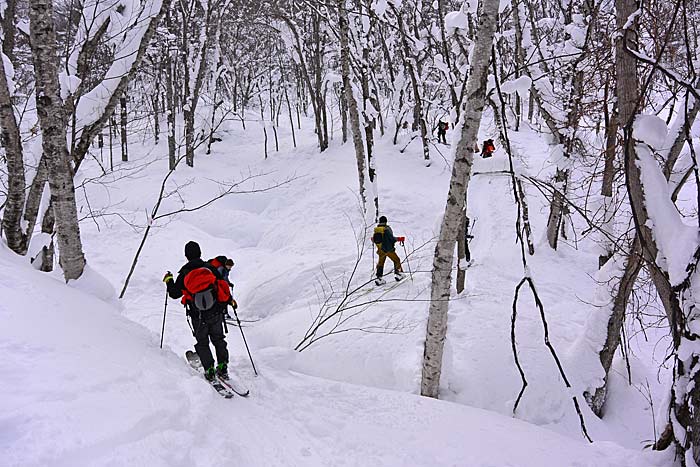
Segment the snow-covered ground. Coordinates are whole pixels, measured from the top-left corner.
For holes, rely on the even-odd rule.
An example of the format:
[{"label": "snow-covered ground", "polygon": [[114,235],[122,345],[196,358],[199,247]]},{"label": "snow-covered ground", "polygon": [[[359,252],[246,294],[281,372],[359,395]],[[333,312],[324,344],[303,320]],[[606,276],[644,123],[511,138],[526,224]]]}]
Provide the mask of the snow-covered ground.
[{"label": "snow-covered ground", "polygon": [[[356,261],[356,237],[366,238],[357,197],[357,176],[352,144],[340,146],[338,135],[327,152],[318,154],[310,126],[299,136],[300,148],[292,149],[289,133],[280,128],[281,150],[263,159],[261,130],[252,125],[244,132],[232,121],[211,155],[197,154],[195,170],[180,166],[167,187],[181,189],[166,199],[158,214],[202,203],[221,192],[223,184],[253,175],[240,189],[255,190],[282,183],[281,187],[266,192],[230,195],[203,209],[155,221],[123,299],[117,299],[143,232],[123,220],[145,227],[167,169],[164,143],[132,142],[132,162],[119,164],[115,174],[78,188],[86,217],[89,209],[104,215],[81,222],[89,269],[79,282],[66,288],[58,275],[35,272],[25,261],[0,248],[0,325],[5,331],[0,341],[6,356],[0,364],[0,456],[7,465],[295,465],[634,466],[669,465],[669,453],[642,452],[642,444],[655,436],[651,409],[637,386],[628,386],[622,363],[613,377],[607,418],[598,421],[579,397],[593,445],[584,441],[570,396],[581,393],[576,342],[593,307],[597,252],[565,245],[555,254],[543,246],[545,203],[533,187],[527,187],[537,251],[529,262],[546,310],[551,339],[575,388],[567,391],[543,342],[541,321],[528,292],[520,296],[517,344],[529,384],[515,417],[511,409],[521,385],[511,352],[510,321],[514,288],[523,273],[515,237],[515,209],[504,155],[500,150],[492,160],[477,160],[468,199],[474,237],[466,291],[451,303],[441,401],[417,397],[434,239],[442,215],[450,170],[447,161],[434,150],[432,167],[424,167],[416,140],[403,154],[384,137],[376,146],[381,211],[398,235],[406,235],[412,276],[390,289],[365,288],[366,298],[388,297],[347,321],[344,327],[360,329],[328,336],[301,353],[293,351],[318,312],[329,284],[343,286]],[[184,262],[183,246],[190,239],[200,243],[205,258],[225,253],[237,262],[231,275],[241,318],[260,376],[254,377],[237,329],[231,329],[232,373],[251,387],[251,397],[223,400],[185,365],[183,354],[194,343],[181,305],[173,300],[168,304],[164,348],[159,349],[165,290],[161,280],[166,270],[176,271]],[[521,170],[540,175],[548,170],[546,146],[536,134],[525,130],[513,138],[524,158]],[[649,381],[658,420],[665,391],[654,370],[632,359],[634,383]],[[370,280],[374,260],[367,240],[353,285]],[[87,166],[80,181],[99,175],[99,168]],[[641,343],[637,353],[649,352],[654,343]],[[437,147],[447,157],[446,146]]]}]

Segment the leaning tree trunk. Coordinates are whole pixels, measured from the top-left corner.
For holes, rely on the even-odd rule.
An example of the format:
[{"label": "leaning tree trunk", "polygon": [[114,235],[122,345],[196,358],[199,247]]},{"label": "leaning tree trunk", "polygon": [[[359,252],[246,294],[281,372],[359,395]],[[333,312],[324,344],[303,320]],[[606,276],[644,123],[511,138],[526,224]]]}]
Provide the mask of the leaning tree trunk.
[{"label": "leaning tree trunk", "polygon": [[341,64],[343,87],[343,95],[349,112],[350,124],[356,156],[359,181],[359,192],[364,211],[367,207],[365,180],[365,167],[363,137],[357,103],[354,97],[350,73],[349,23],[345,0],[338,0],[337,5],[339,13],[340,58]]},{"label": "leaning tree trunk", "polygon": [[[584,395],[590,407],[598,416],[602,416],[606,400],[608,379],[614,356],[621,341],[620,337],[628,304],[644,259],[653,264],[656,256],[648,250],[656,247],[645,241],[646,247],[643,251],[638,232],[635,236],[631,250],[625,261],[624,268],[615,276],[620,277],[613,290],[612,308],[607,327],[607,332],[604,344],[599,353],[599,358],[605,375],[601,385],[587,391]],[[638,99],[636,62],[632,56],[624,50],[621,38],[617,45],[616,55],[618,59],[616,63],[616,73],[622,73],[621,78],[617,80],[617,89],[619,110],[614,110],[606,130],[606,160],[601,194],[607,198],[613,196],[613,183],[616,133],[619,125],[624,129],[630,126],[635,111],[636,101]],[[673,140],[664,158],[663,175],[668,181],[686,140],[686,128],[691,128],[700,108],[699,101],[694,101],[687,114],[679,116],[679,123],[670,134]],[[677,309],[677,305],[671,297],[672,293],[666,280],[655,266],[650,268],[652,278],[670,322],[673,320],[672,315]],[[635,157],[633,144],[629,142],[624,149],[626,162]],[[630,194],[640,203],[640,188],[636,187],[636,192]],[[617,20],[620,28],[627,20],[621,15]],[[628,16],[634,7],[629,6],[626,11]],[[608,258],[601,258],[601,267]],[[636,164],[632,164],[631,170],[636,170]],[[645,211],[638,216],[646,216]],[[617,267],[614,263],[611,267]]]},{"label": "leaning tree trunk", "polygon": [[447,331],[447,314],[455,245],[460,224],[460,213],[464,209],[473,160],[473,149],[477,136],[484,106],[489,62],[498,13],[499,0],[483,0],[479,22],[478,36],[474,48],[469,78],[466,87],[466,104],[462,117],[460,138],[454,150],[455,157],[446,206],[435,251],[432,274],[431,295],[422,370],[421,395],[437,398],[439,394],[439,385],[442,366],[443,349]]},{"label": "leaning tree trunk", "polygon": [[[627,307],[638,275],[641,269],[643,262],[638,238],[635,236],[630,254],[628,255],[612,300],[612,309],[607,325],[606,339],[599,353],[599,359],[605,375],[601,385],[584,392],[584,397],[592,410],[597,416],[602,417],[607,395],[609,373],[616,352],[621,342],[621,334]],[[614,258],[607,261],[604,268],[618,267]]]},{"label": "leaning tree trunk", "polygon": [[[659,261],[659,251],[654,230],[659,227],[650,218],[646,200],[653,195],[656,203],[663,202],[663,193],[656,192],[646,193],[642,178],[642,166],[648,172],[655,162],[652,153],[646,148],[636,148],[632,132],[634,116],[639,97],[635,58],[626,52],[617,55],[616,67],[620,123],[625,131],[625,172],[627,189],[637,234],[640,239],[644,258],[650,265],[650,274],[667,315],[673,343],[674,363],[674,377],[671,389],[669,423],[670,431],[682,466],[698,465],[700,461],[700,352],[696,348],[700,339],[697,309],[698,299],[693,296],[693,288],[697,286],[697,266],[700,249],[694,252],[693,262],[686,266],[687,278],[681,282],[671,283],[667,269],[668,263]],[[636,49],[637,42],[635,19],[629,20],[639,7],[634,0],[615,0],[618,17],[618,25],[625,24],[629,27],[621,40],[626,40],[627,45]],[[672,215],[677,213],[669,195],[667,212]]]},{"label": "leaning tree trunk", "polygon": [[29,7],[31,48],[36,80],[36,107],[42,135],[42,147],[47,164],[49,184],[57,231],[57,239],[60,252],[60,262],[66,281],[79,278],[82,274],[85,266],[85,258],[83,253],[77,214],[75,193],[66,140],[66,126],[58,76],[58,62],[56,37],[54,27],[53,1],[49,0],[30,0]]}]

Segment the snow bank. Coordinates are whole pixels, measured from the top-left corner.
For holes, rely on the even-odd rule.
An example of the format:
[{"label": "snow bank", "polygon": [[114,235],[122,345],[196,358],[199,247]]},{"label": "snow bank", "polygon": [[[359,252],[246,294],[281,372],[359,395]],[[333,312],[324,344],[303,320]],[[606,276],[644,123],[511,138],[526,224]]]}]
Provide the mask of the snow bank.
[{"label": "snow bank", "polygon": [[73,288],[94,296],[104,301],[108,301],[114,299],[116,296],[116,291],[112,284],[103,276],[96,271],[88,264],[87,264],[80,278],[74,281],[69,282],[69,286]]},{"label": "snow bank", "polygon": [[0,363],[0,388],[3,394],[0,416],[5,422],[0,441],[0,454],[6,466],[89,465],[209,466],[234,464],[247,466],[334,465],[340,458],[348,465],[398,466],[471,465],[567,466],[653,466],[639,453],[629,452],[607,444],[590,446],[513,419],[480,410],[415,396],[304,377],[271,365],[288,359],[270,351],[258,353],[261,377],[254,379],[241,361],[234,362],[235,374],[253,388],[249,399],[224,400],[202,379],[189,371],[183,359],[167,350],[158,350],[157,337],[112,312],[110,305],[40,274],[3,248],[0,252],[0,325],[13,331],[3,335],[2,344],[8,350]]}]

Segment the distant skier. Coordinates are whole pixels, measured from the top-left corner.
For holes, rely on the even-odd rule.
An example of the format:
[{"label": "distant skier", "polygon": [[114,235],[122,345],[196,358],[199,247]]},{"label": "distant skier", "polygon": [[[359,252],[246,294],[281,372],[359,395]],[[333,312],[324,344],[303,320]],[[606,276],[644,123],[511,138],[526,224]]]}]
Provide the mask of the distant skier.
[{"label": "distant skier", "polygon": [[233,283],[229,279],[229,275],[234,263],[232,259],[228,258],[224,255],[220,255],[207,261],[208,263],[215,267],[221,276],[222,279],[228,283],[229,287],[233,287]]},{"label": "distant skier", "polygon": [[443,144],[447,144],[446,137],[446,133],[449,128],[449,124],[440,120],[437,126],[437,130],[438,142]]},{"label": "distant skier", "polygon": [[[224,255],[220,255],[207,261],[212,266],[216,267],[221,277],[227,284],[229,288],[233,288],[234,284],[229,279],[230,272],[234,264],[232,259],[228,258]],[[224,310],[224,319],[228,320],[232,319],[228,311],[228,306]],[[232,298],[232,307],[237,308],[236,302]]]},{"label": "distant skier", "polygon": [[384,216],[380,216],[378,225],[375,228],[372,240],[376,247],[378,256],[379,257],[376,269],[376,278],[375,282],[378,286],[387,283],[383,278],[383,272],[385,261],[387,257],[393,261],[395,278],[399,282],[403,277],[403,272],[400,259],[395,251],[395,244],[398,240],[402,245],[405,241],[405,237],[394,237],[391,227],[387,225],[387,218]]},{"label": "distant skier", "polygon": [[[193,333],[196,340],[195,349],[200,359],[205,372],[205,377],[211,381],[217,373],[223,379],[229,378],[227,369],[229,358],[223,327],[223,318],[228,303],[235,307],[236,303],[231,296],[229,286],[222,278],[217,268],[201,259],[201,248],[195,241],[190,241],[185,246],[185,255],[188,261],[179,271],[176,281],[168,270],[163,280],[166,284],[169,296],[174,299],[181,298],[191,322]],[[209,339],[214,346],[218,365],[216,365],[209,346]]]},{"label": "distant skier", "polygon": [[490,158],[493,154],[495,150],[495,146],[492,138],[484,141],[481,154],[483,158]]}]

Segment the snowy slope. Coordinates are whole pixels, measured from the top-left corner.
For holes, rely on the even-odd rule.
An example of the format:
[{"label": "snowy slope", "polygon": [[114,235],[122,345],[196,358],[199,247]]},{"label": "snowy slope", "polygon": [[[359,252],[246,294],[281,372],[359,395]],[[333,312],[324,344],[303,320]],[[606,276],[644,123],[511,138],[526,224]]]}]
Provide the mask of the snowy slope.
[{"label": "snowy slope", "polygon": [[[653,436],[652,418],[637,390],[614,379],[609,419],[597,422],[583,404],[593,447],[584,444],[569,395],[580,390],[569,352],[592,308],[585,301],[594,291],[595,254],[582,254],[565,247],[553,255],[539,245],[531,263],[548,315],[552,340],[576,389],[566,391],[542,342],[541,325],[526,293],[521,300],[518,345],[530,384],[516,417],[555,431],[511,419],[512,404],[521,385],[510,351],[510,314],[513,288],[522,275],[514,233],[514,210],[509,179],[500,173],[476,175],[470,188],[470,216],[476,220],[472,248],[475,261],[468,275],[467,292],[452,302],[441,395],[450,402],[426,400],[413,395],[418,392],[433,244],[444,206],[450,167],[436,150],[432,167],[424,168],[416,141],[402,154],[385,137],[376,143],[381,209],[398,235],[406,235],[413,278],[402,281],[388,296],[392,301],[376,304],[348,322],[347,327],[377,330],[398,323],[393,332],[343,332],[324,339],[300,354],[293,352],[319,308],[325,276],[338,286],[356,261],[354,229],[362,231],[362,217],[357,206],[356,168],[351,145],[340,146],[337,136],[327,153],[318,154],[310,129],[296,136],[303,143],[293,150],[290,135],[280,128],[281,151],[263,159],[261,129],[232,122],[211,156],[197,155],[195,171],[181,166],[170,181],[181,190],[166,200],[160,213],[204,202],[221,191],[221,183],[256,174],[242,189],[257,189],[282,181],[290,182],[270,192],[232,195],[205,209],[155,222],[123,300],[114,300],[96,270],[117,290],[122,285],[166,169],[165,146],[142,141],[128,164],[117,163],[115,175],[89,182],[100,170],[87,165],[80,179],[88,182],[77,192],[97,215],[81,224],[88,261],[94,271],[79,286],[107,302],[65,288],[60,280],[35,272],[3,250],[0,284],[3,288],[2,325],[19,328],[1,343],[16,352],[1,367],[3,391],[12,395],[2,402],[0,444],[16,465],[210,465],[220,458],[242,465],[552,465],[664,465],[669,453],[640,453],[640,442]],[[231,275],[241,318],[261,376],[253,378],[237,329],[228,336],[234,371],[251,386],[252,398],[224,401],[188,370],[181,355],[194,343],[181,306],[175,300],[168,303],[164,350],[158,349],[164,300],[163,273],[184,264],[183,246],[190,239],[201,243],[204,258],[226,253],[237,261]],[[527,156],[523,169],[535,174],[547,168],[545,147],[537,135],[525,131],[513,138]],[[528,187],[536,242],[543,235],[544,201]],[[368,281],[373,271],[372,253],[367,242],[354,285]],[[500,151],[492,161],[476,160],[475,171],[496,173],[505,167]],[[34,374],[50,374],[51,383],[35,379]],[[381,290],[367,291],[367,297],[379,297]],[[26,305],[26,296],[36,297],[36,304]]]},{"label": "snowy slope", "polygon": [[[79,290],[67,289],[58,279],[36,272],[2,247],[0,251],[0,325],[7,331],[2,340],[4,356],[0,364],[2,399],[0,407],[0,457],[7,466],[74,466],[123,465],[174,466],[243,465],[247,466],[300,465],[341,465],[598,466],[655,466],[648,457],[604,443],[591,446],[517,420],[481,410],[401,393],[329,381],[301,375],[288,369],[293,356],[283,349],[269,349],[259,354],[261,376],[255,379],[242,361],[236,374],[252,386],[252,397],[226,400],[217,395],[202,379],[192,374],[178,354],[159,350],[156,336],[120,315],[114,305]],[[77,286],[97,290],[100,278],[92,271]]]}]

